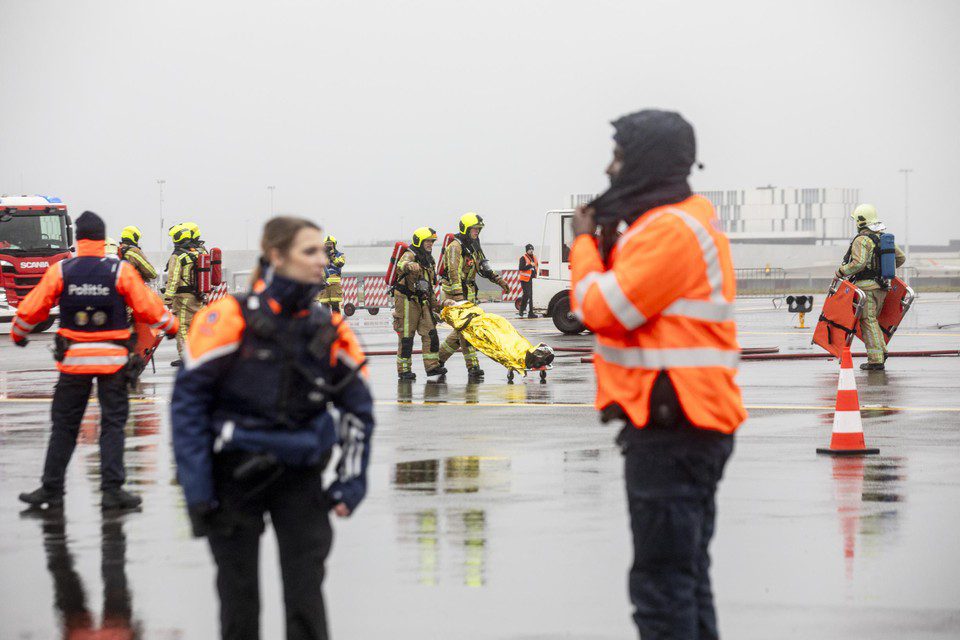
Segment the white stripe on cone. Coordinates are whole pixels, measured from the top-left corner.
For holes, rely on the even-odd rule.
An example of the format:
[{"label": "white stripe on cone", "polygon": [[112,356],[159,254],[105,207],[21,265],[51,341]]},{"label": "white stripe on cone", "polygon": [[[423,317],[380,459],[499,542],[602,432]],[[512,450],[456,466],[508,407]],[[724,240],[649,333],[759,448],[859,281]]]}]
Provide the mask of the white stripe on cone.
[{"label": "white stripe on cone", "polygon": [[856,386],[854,372],[852,369],[841,369],[840,371],[838,383],[838,390],[843,391],[856,390]]},{"label": "white stripe on cone", "polygon": [[859,411],[837,411],[834,416],[833,429],[833,433],[863,433],[861,416]]}]

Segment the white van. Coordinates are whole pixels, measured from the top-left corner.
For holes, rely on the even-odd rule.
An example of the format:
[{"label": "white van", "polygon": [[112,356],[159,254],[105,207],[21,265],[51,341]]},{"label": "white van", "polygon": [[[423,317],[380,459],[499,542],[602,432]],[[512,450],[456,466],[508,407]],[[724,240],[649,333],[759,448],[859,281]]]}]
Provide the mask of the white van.
[{"label": "white van", "polygon": [[566,334],[571,335],[581,333],[585,329],[581,322],[570,313],[570,283],[571,277],[569,256],[574,237],[572,226],[574,210],[570,209],[548,211],[545,216],[541,245],[539,253],[540,265],[538,276],[534,281],[533,292],[533,304],[535,311],[551,317],[557,329]]}]

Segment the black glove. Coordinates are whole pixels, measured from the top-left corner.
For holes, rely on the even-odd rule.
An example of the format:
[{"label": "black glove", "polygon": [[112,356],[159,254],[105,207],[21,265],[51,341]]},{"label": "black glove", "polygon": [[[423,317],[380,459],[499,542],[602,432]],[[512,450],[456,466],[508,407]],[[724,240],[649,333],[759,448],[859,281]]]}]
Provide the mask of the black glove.
[{"label": "black glove", "polygon": [[332,503],[332,506],[341,503],[345,504],[352,514],[365,496],[366,490],[366,483],[365,478],[359,477],[343,482],[339,480],[334,481],[326,491]]},{"label": "black glove", "polygon": [[188,508],[192,531],[194,537],[204,537],[211,534],[228,535],[234,530],[234,523],[230,517],[216,506],[209,503],[202,503]]}]

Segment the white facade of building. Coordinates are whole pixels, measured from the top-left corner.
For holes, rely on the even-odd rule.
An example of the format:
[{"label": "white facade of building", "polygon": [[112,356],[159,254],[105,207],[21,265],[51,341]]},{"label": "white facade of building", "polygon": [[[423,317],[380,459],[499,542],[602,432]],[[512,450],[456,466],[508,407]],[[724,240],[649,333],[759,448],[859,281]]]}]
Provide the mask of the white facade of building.
[{"label": "white facade of building", "polygon": [[714,204],[725,231],[732,242],[773,243],[830,243],[834,241],[848,241],[855,233],[855,227],[849,215],[859,202],[859,190],[850,188],[819,188],[764,187],[751,189],[698,192]]}]

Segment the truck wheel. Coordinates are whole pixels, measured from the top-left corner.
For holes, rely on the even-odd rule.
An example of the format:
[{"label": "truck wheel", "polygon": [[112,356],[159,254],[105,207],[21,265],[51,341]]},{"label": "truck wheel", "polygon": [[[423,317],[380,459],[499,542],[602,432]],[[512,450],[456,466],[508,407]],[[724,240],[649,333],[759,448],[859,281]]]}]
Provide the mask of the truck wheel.
[{"label": "truck wheel", "polygon": [[49,317],[48,319],[37,325],[31,330],[31,333],[42,333],[54,325],[55,319]]},{"label": "truck wheel", "polygon": [[575,335],[581,333],[585,328],[579,320],[570,311],[569,296],[565,296],[555,303],[552,314],[553,323],[559,331],[567,335]]},{"label": "truck wheel", "polygon": [[354,304],[350,303],[343,304],[343,312],[345,316],[349,317],[355,314],[356,309]]},{"label": "truck wheel", "polygon": [[380,311],[380,307],[373,307],[368,309],[369,314],[373,316],[377,315]]}]

